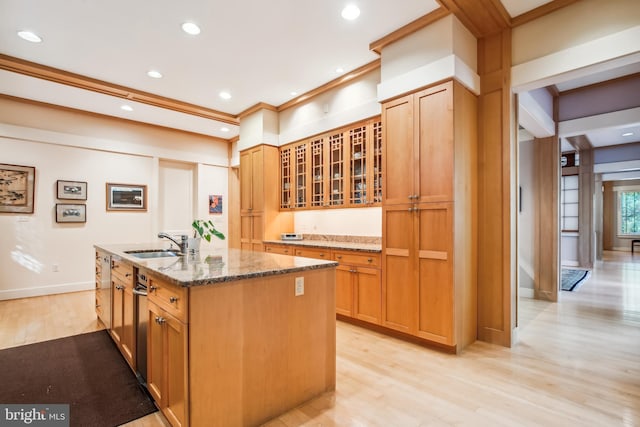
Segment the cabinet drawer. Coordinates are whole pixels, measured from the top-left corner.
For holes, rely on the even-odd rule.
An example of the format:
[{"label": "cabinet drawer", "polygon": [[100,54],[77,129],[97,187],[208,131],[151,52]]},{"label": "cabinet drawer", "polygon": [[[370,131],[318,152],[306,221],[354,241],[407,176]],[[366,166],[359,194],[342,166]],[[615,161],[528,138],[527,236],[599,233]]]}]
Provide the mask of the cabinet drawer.
[{"label": "cabinet drawer", "polygon": [[281,245],[277,245],[267,244],[269,245],[265,245],[265,252],[286,255],[291,255],[291,256],[295,255],[295,250],[294,248],[290,246]]},{"label": "cabinet drawer", "polygon": [[117,260],[112,259],[111,274],[112,279],[114,282],[119,281],[123,285],[132,289],[134,280],[133,279],[133,266],[127,263]]},{"label": "cabinet drawer", "polygon": [[183,322],[187,322],[188,288],[181,287],[151,278],[149,280],[148,295],[148,299],[174,316]]},{"label": "cabinet drawer", "polygon": [[320,259],[331,260],[331,255],[330,250],[324,249],[318,249],[308,248],[299,248],[295,249],[295,254],[296,256],[312,258],[316,259]]},{"label": "cabinet drawer", "polygon": [[367,253],[351,251],[334,251],[333,259],[337,261],[341,264],[350,265],[354,265],[367,266],[372,267],[379,268],[381,263],[380,258],[381,258],[380,254],[374,253]]}]

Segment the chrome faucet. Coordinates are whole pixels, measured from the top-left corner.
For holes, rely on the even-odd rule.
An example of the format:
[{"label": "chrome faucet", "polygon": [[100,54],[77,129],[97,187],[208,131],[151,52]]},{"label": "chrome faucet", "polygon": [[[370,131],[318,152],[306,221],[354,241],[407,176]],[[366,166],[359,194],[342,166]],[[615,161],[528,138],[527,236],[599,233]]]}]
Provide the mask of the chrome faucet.
[{"label": "chrome faucet", "polygon": [[187,253],[188,237],[187,235],[182,235],[180,236],[181,240],[181,243],[179,243],[173,238],[165,232],[161,232],[158,234],[158,238],[164,238],[168,239],[174,243],[179,247],[181,253],[185,254]]}]

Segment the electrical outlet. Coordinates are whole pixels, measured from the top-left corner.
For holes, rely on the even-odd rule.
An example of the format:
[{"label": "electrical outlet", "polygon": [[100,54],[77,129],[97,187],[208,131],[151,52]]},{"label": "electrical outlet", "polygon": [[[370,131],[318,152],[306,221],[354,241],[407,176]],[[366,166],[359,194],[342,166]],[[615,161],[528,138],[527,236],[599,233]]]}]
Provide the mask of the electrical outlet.
[{"label": "electrical outlet", "polygon": [[59,265],[57,263],[53,263],[55,264],[52,264],[52,271],[55,272],[59,272]]},{"label": "electrical outlet", "polygon": [[295,280],[295,296],[300,296],[304,295],[304,277],[296,277]]}]

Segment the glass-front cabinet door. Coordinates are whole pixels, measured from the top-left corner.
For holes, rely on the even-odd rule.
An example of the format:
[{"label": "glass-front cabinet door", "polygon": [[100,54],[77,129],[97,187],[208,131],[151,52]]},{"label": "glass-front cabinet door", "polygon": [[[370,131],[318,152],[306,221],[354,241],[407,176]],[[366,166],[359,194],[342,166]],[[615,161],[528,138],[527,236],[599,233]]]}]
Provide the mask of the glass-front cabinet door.
[{"label": "glass-front cabinet door", "polygon": [[311,207],[322,207],[328,205],[325,184],[327,181],[325,175],[325,147],[324,138],[318,138],[310,142],[311,158],[311,178],[312,182],[311,189],[311,198],[310,203]]},{"label": "glass-front cabinet door", "polygon": [[329,159],[330,187],[330,205],[334,206],[345,205],[345,184],[344,143],[344,137],[342,132],[328,136],[329,152]]},{"label": "glass-front cabinet door", "polygon": [[331,207],[356,207],[382,203],[382,128],[380,117],[364,121],[321,135],[280,147],[280,209],[317,209]]}]

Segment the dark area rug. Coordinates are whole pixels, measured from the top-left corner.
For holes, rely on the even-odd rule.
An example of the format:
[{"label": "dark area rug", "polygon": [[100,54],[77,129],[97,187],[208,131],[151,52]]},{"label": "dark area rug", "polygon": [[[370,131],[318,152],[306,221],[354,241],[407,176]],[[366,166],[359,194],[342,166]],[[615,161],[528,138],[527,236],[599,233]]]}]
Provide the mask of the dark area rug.
[{"label": "dark area rug", "polygon": [[578,285],[588,278],[590,273],[588,270],[576,269],[564,269],[564,267],[561,271],[561,289],[565,291],[573,291],[578,289]]},{"label": "dark area rug", "polygon": [[114,427],[149,414],[157,410],[153,403],[139,383],[107,332],[105,330],[2,350],[0,350],[0,404],[70,404],[70,426]]}]

